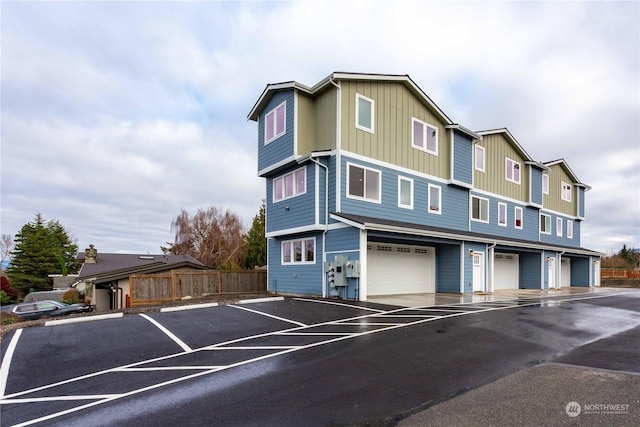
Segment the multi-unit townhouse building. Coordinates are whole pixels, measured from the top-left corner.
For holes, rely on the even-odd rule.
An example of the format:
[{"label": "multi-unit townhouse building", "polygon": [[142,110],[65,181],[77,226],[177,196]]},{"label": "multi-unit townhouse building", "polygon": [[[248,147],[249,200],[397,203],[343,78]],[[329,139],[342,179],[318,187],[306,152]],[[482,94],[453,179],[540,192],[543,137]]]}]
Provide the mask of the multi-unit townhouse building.
[{"label": "multi-unit townhouse building", "polygon": [[564,159],[541,163],[533,159],[507,128],[475,132],[453,122],[407,75],[335,73],[311,87],[295,82],[268,84],[247,117],[258,124],[258,176],[266,178],[266,235],[268,243],[268,281],[271,292],[331,296],[364,300],[373,295],[440,292],[458,293],[489,292],[500,289],[546,289],[564,286],[599,286],[600,253],[580,247],[581,226],[585,218],[585,194],[590,187],[580,181]]}]

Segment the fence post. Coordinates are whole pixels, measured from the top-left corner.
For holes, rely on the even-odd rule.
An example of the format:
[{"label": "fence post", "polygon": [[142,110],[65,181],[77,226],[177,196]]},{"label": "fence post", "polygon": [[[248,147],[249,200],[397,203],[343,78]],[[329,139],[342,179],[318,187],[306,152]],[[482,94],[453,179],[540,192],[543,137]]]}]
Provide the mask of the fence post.
[{"label": "fence post", "polygon": [[217,293],[220,294],[221,292],[221,275],[220,271],[216,271],[217,277]]}]

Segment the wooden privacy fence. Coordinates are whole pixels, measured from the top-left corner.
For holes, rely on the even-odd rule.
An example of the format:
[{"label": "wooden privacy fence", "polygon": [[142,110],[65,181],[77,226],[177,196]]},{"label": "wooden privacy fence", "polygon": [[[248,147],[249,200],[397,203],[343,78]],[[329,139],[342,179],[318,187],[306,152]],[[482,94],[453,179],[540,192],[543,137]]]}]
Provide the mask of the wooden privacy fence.
[{"label": "wooden privacy fence", "polygon": [[132,306],[179,300],[188,297],[200,297],[209,295],[258,292],[267,291],[266,270],[244,270],[190,271],[176,271],[170,274],[150,275],[130,275],[130,300]]},{"label": "wooden privacy fence", "polygon": [[601,279],[623,279],[640,278],[640,269],[601,269]]}]

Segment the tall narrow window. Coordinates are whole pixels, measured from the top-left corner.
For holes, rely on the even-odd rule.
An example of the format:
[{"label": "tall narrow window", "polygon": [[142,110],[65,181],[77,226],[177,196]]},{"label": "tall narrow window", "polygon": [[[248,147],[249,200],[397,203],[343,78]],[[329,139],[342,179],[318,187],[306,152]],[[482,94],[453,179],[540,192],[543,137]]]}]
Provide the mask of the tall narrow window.
[{"label": "tall narrow window", "polygon": [[523,209],[520,207],[516,206],[515,208],[514,206],[514,227],[517,229],[522,229],[523,227]]},{"label": "tall narrow window", "polygon": [[485,172],[485,149],[484,147],[479,145],[475,145],[475,169],[482,172]]},{"label": "tall narrow window", "polygon": [[563,201],[571,202],[572,189],[571,185],[563,181],[561,183],[561,197]]},{"label": "tall narrow window", "polygon": [[398,206],[404,208],[413,209],[413,180],[409,178],[402,177],[398,177]]},{"label": "tall narrow window", "polygon": [[557,218],[556,219],[556,235],[561,237],[563,234],[563,219],[559,217]]},{"label": "tall narrow window", "polygon": [[471,216],[473,220],[484,222],[489,222],[489,200],[480,197],[472,196],[471,199]]},{"label": "tall narrow window", "polygon": [[549,194],[549,175],[545,173],[543,174],[542,175],[542,190],[543,194]]},{"label": "tall narrow window", "polygon": [[544,214],[540,214],[540,232],[544,234],[551,234],[551,217],[548,215]]},{"label": "tall narrow window", "polygon": [[429,205],[428,208],[428,212],[431,213],[441,214],[441,187],[430,184],[428,186],[428,201]]},{"label": "tall narrow window", "polygon": [[265,145],[286,133],[286,100],[266,114],[265,119],[265,139]]},{"label": "tall narrow window", "polygon": [[506,227],[507,225],[507,205],[504,203],[499,202],[498,205],[498,225]]},{"label": "tall narrow window", "polygon": [[436,155],[438,154],[438,128],[415,118],[412,118],[412,147]]},{"label": "tall narrow window", "polygon": [[357,93],[356,94],[356,128],[372,133],[374,133],[374,117],[375,105],[373,100]]},{"label": "tall narrow window", "polygon": [[572,239],[573,237],[573,221],[571,220],[567,220],[567,238]]},{"label": "tall narrow window", "polygon": [[506,157],[506,170],[505,172],[506,180],[520,185],[520,163]]}]

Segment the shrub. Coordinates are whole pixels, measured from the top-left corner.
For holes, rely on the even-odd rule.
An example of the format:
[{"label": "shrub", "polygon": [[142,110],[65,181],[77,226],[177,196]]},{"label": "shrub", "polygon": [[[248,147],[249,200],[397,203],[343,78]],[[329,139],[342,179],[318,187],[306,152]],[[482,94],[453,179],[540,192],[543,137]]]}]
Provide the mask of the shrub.
[{"label": "shrub", "polygon": [[2,312],[4,313],[0,313],[0,324],[3,325],[7,325],[19,322],[22,320],[20,317],[12,313],[6,313]]},{"label": "shrub", "polygon": [[73,304],[80,303],[81,301],[80,295],[78,291],[74,289],[70,289],[63,294],[62,301],[68,304]]}]

